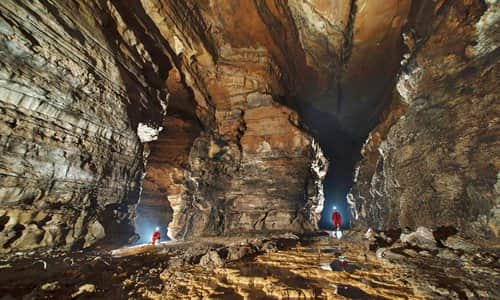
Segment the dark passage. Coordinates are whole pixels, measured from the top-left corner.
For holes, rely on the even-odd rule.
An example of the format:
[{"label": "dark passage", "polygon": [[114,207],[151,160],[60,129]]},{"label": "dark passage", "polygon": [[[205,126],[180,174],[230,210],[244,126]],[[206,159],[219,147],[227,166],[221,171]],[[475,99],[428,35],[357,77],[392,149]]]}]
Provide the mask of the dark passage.
[{"label": "dark passage", "polygon": [[358,159],[359,147],[353,140],[352,144],[348,144],[349,147],[344,148],[342,152],[347,151],[351,151],[348,153],[338,153],[341,155],[336,155],[337,159],[331,164],[331,167],[325,179],[324,187],[325,197],[325,202],[319,225],[320,229],[333,229],[331,217],[334,205],[342,216],[343,228],[350,228],[350,217],[349,208],[346,197],[353,183],[353,175],[355,164]]},{"label": "dark passage", "polygon": [[330,165],[329,170],[324,182],[325,204],[319,224],[320,229],[333,229],[331,217],[334,205],[340,211],[344,228],[350,227],[350,216],[346,196],[350,189],[353,182],[353,175],[356,162],[361,159],[360,150],[365,138],[345,131],[332,115],[318,111],[311,107],[301,107],[299,110],[313,133],[320,144],[325,154],[330,161]]}]

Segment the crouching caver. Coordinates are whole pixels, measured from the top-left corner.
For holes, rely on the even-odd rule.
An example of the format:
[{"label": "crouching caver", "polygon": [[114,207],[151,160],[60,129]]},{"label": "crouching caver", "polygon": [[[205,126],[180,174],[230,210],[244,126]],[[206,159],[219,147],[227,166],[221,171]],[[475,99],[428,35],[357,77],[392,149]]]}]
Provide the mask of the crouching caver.
[{"label": "crouching caver", "polygon": [[161,237],[160,231],[159,227],[156,227],[155,231],[153,232],[152,239],[152,244],[155,245],[158,240],[158,243]]}]

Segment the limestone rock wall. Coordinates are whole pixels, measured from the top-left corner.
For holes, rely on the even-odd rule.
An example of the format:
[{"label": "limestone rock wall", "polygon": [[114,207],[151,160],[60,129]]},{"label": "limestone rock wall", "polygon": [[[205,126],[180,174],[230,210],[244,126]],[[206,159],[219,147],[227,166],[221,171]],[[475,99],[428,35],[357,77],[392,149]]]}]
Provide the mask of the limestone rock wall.
[{"label": "limestone rock wall", "polygon": [[[302,74],[322,74],[323,70],[314,70],[329,53],[335,51],[343,37],[333,36],[329,43],[334,46],[314,54],[315,42],[307,39],[305,22],[297,31],[298,9],[293,14],[288,4],[270,1],[254,2],[147,0],[115,1],[61,1],[41,0],[29,2],[8,0],[1,3],[1,68],[1,133],[0,246],[4,252],[43,246],[76,248],[90,246],[102,238],[122,240],[132,234],[136,207],[140,196],[148,148],[151,152],[143,189],[143,202],[138,211],[147,218],[153,207],[172,208],[154,216],[171,218],[171,235],[176,238],[268,230],[286,230],[301,231],[314,229],[323,202],[322,183],[327,163],[318,145],[300,122],[297,113],[282,104],[282,97],[302,84]],[[170,88],[178,112],[186,108],[187,98],[194,102],[187,116],[164,118]],[[347,3],[338,16],[339,20],[350,14]],[[201,127],[191,130],[198,121]],[[177,83],[169,82],[175,76]]]},{"label": "limestone rock wall", "polygon": [[[383,132],[372,147],[386,149],[379,169],[372,165],[381,158],[370,154],[370,164],[363,176],[370,177],[385,168],[386,154],[400,148],[391,134],[400,114],[411,115],[414,92],[433,99],[445,99],[437,94],[457,74],[495,53],[496,29],[491,24],[491,16],[479,21],[482,3],[470,1],[455,5],[450,1],[427,2],[390,0],[375,4],[367,0],[311,1],[142,0],[16,1],[6,0],[1,3],[0,70],[1,105],[0,212],[0,241],[3,251],[41,246],[89,246],[99,239],[128,237],[133,232],[134,212],[139,199],[148,149],[150,166],[144,182],[142,206],[138,210],[147,218],[172,219],[169,225],[170,236],[177,238],[262,231],[306,231],[315,229],[324,200],[322,185],[328,163],[319,146],[299,117],[303,116],[315,130],[331,127],[332,131],[360,135],[383,106],[397,68],[397,57],[401,50],[400,33],[409,14],[414,18],[418,34],[406,63],[407,72],[401,77],[402,92],[409,108],[387,112],[388,121],[377,128]],[[452,32],[455,21],[465,34],[456,36],[472,46],[455,49],[439,39]],[[450,56],[435,49],[449,49],[458,53],[467,48],[464,55]],[[167,98],[176,105],[164,122]],[[439,70],[428,61],[440,63],[445,60],[446,71]],[[467,7],[451,17],[445,17],[456,6]],[[384,207],[378,216],[386,215],[387,209],[378,201],[375,207]],[[366,122],[357,122],[361,113],[367,114]],[[167,209],[157,215],[154,207]],[[445,127],[459,117],[450,117]],[[149,143],[144,153],[142,143]]]},{"label": "limestone rock wall", "polygon": [[[142,241],[147,242],[154,227],[159,226],[164,237],[175,237],[171,232],[177,232],[176,226],[180,226],[183,224],[170,224],[172,220],[176,220],[187,197],[187,190],[189,186],[186,182],[186,174],[189,161],[189,154],[194,141],[200,134],[201,129],[198,121],[191,116],[183,114],[174,114],[166,117],[163,122],[164,129],[160,134],[158,140],[148,144],[149,152],[140,203],[137,208],[136,229]],[[165,229],[170,226],[170,233]]]},{"label": "limestone rock wall", "polygon": [[[143,1],[146,11],[175,52],[176,66],[184,77],[186,85],[192,90],[197,105],[196,113],[203,125],[203,133],[194,140],[185,174],[186,195],[182,205],[173,208],[173,219],[168,228],[174,238],[184,238],[205,235],[236,234],[261,231],[295,231],[300,232],[315,229],[323,201],[322,190],[322,180],[326,172],[327,162],[313,138],[303,129],[296,112],[286,107],[278,101],[290,87],[297,70],[308,70],[289,9],[282,3],[260,2],[240,2],[214,1],[209,3],[190,1],[163,1],[155,2]],[[283,36],[284,32],[293,34],[288,39]]]},{"label": "limestone rock wall", "polygon": [[440,1],[424,3],[414,9],[413,25],[404,37],[410,53],[405,58],[397,86],[398,93],[380,125],[373,130],[364,148],[364,158],[356,170],[356,182],[349,197],[355,224],[361,227],[373,227],[379,229],[422,226],[433,227],[448,225],[457,227],[462,233],[471,237],[499,238],[499,201],[498,177],[500,165],[498,140],[500,107],[499,102],[499,28],[500,8],[497,1]]},{"label": "limestone rock wall", "polygon": [[185,180],[186,192],[180,205],[173,206],[173,219],[169,227],[170,234],[176,238],[185,238],[206,235],[241,234],[246,232],[289,231],[301,232],[315,229],[323,203],[322,184],[328,164],[319,147],[312,138],[299,127],[297,114],[274,101],[271,95],[253,93],[238,96],[241,100],[236,108],[216,112],[218,131],[204,131],[194,142],[189,155],[189,164],[185,172]]},{"label": "limestone rock wall", "polygon": [[0,252],[8,252],[14,249],[28,249],[42,246],[57,247],[87,247],[106,235],[108,239],[126,239],[133,231],[133,220],[135,205],[138,200],[143,169],[142,150],[136,131],[138,123],[158,124],[162,119],[167,92],[164,82],[166,76],[161,70],[168,70],[170,64],[162,55],[161,42],[154,41],[155,37],[148,35],[147,24],[137,24],[139,18],[120,6],[108,1],[7,1],[0,2]]}]

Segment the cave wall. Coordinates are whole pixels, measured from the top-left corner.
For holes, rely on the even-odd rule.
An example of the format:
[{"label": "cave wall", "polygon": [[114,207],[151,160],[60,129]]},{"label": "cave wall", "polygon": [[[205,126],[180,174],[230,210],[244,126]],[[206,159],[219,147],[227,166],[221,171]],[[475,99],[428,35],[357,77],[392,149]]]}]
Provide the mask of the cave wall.
[{"label": "cave wall", "polygon": [[499,113],[499,36],[500,4],[496,1],[440,1],[415,4],[411,24],[404,36],[409,53],[404,56],[403,66],[392,103],[383,115],[381,122],[371,133],[363,149],[363,159],[356,168],[355,183],[348,198],[352,209],[353,223],[360,228],[372,227],[378,229],[425,226],[433,228],[445,225],[455,226],[463,234],[470,237],[499,238],[500,209],[498,132],[500,132]]},{"label": "cave wall", "polygon": [[[324,200],[323,184],[328,162],[301,117],[312,124],[319,115],[334,121],[316,124],[321,129],[341,130],[359,136],[386,102],[401,49],[400,31],[406,26],[405,40],[408,50],[392,102],[366,143],[350,199],[356,224],[378,228],[453,225],[488,236],[498,235],[498,160],[496,133],[498,129],[497,85],[498,5],[495,1],[386,1],[380,6],[366,0],[352,1],[255,1],[195,0],[65,1],[38,0],[30,2],[5,0],[0,3],[1,80],[0,235],[1,252],[43,246],[86,247],[105,237],[124,240],[131,235],[147,158],[150,164],[143,186],[144,208],[169,208],[155,217],[172,219],[167,229],[173,238],[279,231],[315,231]],[[167,99],[174,105],[165,120]]]},{"label": "cave wall", "polygon": [[154,124],[160,122],[166,102],[167,92],[164,82],[169,65],[162,55],[161,42],[153,42],[155,37],[148,35],[147,24],[137,25],[138,16],[130,15],[123,7],[115,6],[112,2],[92,1],[5,1],[0,3],[0,252],[45,246],[72,248],[87,247],[106,236],[111,239],[127,238],[133,231],[133,215],[139,196],[143,168],[142,145],[135,131],[139,122]]},{"label": "cave wall", "polygon": [[[0,219],[0,244],[3,252],[48,246],[70,248],[88,247],[101,239],[123,241],[134,233],[135,212],[140,196],[148,149],[160,154],[166,146],[168,154],[150,157],[151,168],[144,183],[144,207],[153,208],[163,196],[161,207],[172,206],[171,236],[176,238],[270,230],[303,231],[315,229],[323,201],[322,182],[327,166],[327,161],[318,145],[300,122],[297,113],[281,104],[281,98],[298,82],[300,72],[310,73],[289,8],[282,3],[248,2],[228,5],[226,1],[205,2],[189,1],[81,1],[67,2],[39,0],[27,3],[23,1],[5,1],[1,3],[1,82],[2,136]],[[188,115],[164,119],[170,86],[171,69],[194,104]],[[199,133],[191,135],[182,152],[182,162],[175,160],[175,166],[167,166],[171,148],[181,144],[182,128],[192,126],[195,119],[201,125]],[[160,129],[176,123],[172,130],[181,130],[154,145],[153,141],[162,136]],[[240,33],[240,25],[226,26],[221,21],[236,22],[241,15],[248,26]],[[186,95],[171,93],[179,110]]]},{"label": "cave wall", "polygon": [[195,111],[203,126],[203,132],[193,143],[185,178],[187,195],[181,206],[173,209],[174,216],[168,230],[174,238],[186,238],[204,235],[239,234],[246,232],[291,231],[301,232],[315,229],[323,203],[322,182],[328,163],[312,136],[306,132],[300,123],[297,113],[280,103],[279,98],[284,96],[296,68],[307,70],[298,35],[282,36],[286,32],[296,33],[288,7],[282,3],[266,1],[258,2],[238,2],[216,1],[165,1],[143,2],[147,14],[156,25],[175,53],[173,60],[183,76],[186,84],[192,91],[197,105]]},{"label": "cave wall", "polygon": [[[368,1],[186,1],[162,0],[156,2],[142,1],[146,12],[172,47],[175,64],[192,90],[197,104],[197,115],[207,130],[195,141],[188,173],[192,182],[190,201],[186,201],[179,220],[174,218],[171,227],[179,228],[178,236],[263,230],[267,229],[284,230],[288,228],[307,230],[316,228],[318,208],[322,208],[322,201],[308,201],[319,194],[324,198],[321,183],[327,168],[322,167],[311,176],[311,165],[327,165],[321,151],[294,112],[282,105],[295,107],[312,128],[324,133],[324,142],[331,139],[326,131],[320,131],[325,127],[355,135],[367,130],[356,127],[356,121],[360,112],[372,118],[384,104],[398,66],[397,57],[402,45],[400,34],[410,8],[411,1],[384,1],[384,5],[375,5]],[[318,115],[328,116],[328,122],[317,122]],[[354,95],[341,104],[348,93]]]},{"label": "cave wall", "polygon": [[169,105],[169,114],[163,120],[163,129],[160,133],[157,140],[148,144],[148,154],[146,172],[143,182],[140,202],[137,208],[136,229],[143,242],[148,242],[152,231],[156,226],[160,227],[161,234],[165,237],[174,237],[171,232],[178,232],[177,227],[183,224],[170,224],[173,219],[177,220],[183,204],[186,200],[188,184],[186,180],[186,170],[189,163],[189,154],[194,141],[200,134],[201,128],[195,116],[183,113],[171,113],[173,105]]}]

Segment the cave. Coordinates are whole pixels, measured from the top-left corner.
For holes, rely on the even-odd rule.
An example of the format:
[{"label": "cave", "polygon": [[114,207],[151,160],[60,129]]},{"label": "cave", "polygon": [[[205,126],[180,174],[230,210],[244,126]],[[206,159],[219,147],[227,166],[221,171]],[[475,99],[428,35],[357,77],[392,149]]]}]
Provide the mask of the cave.
[{"label": "cave", "polygon": [[[499,299],[500,223],[499,71],[500,3],[494,0],[381,0],[237,0],[118,0],[30,1],[2,0],[0,10],[0,299],[300,299]],[[161,237],[158,243],[151,240],[156,227]]]},{"label": "cave", "polygon": [[[190,185],[186,182],[185,173],[188,167],[190,151],[195,141],[201,135],[202,125],[196,115],[194,98],[191,90],[183,84],[182,77],[176,69],[171,69],[167,81],[169,96],[168,110],[161,124],[162,129],[158,134],[156,140],[146,143],[144,151],[146,159],[145,175],[142,184],[142,190],[140,200],[136,210],[135,226],[137,235],[136,243],[148,243],[155,228],[159,227],[162,236],[169,240],[174,238],[175,233],[179,231],[177,223],[178,213],[188,196]],[[168,230],[170,225],[172,229]],[[175,215],[173,207],[175,207]]]}]

